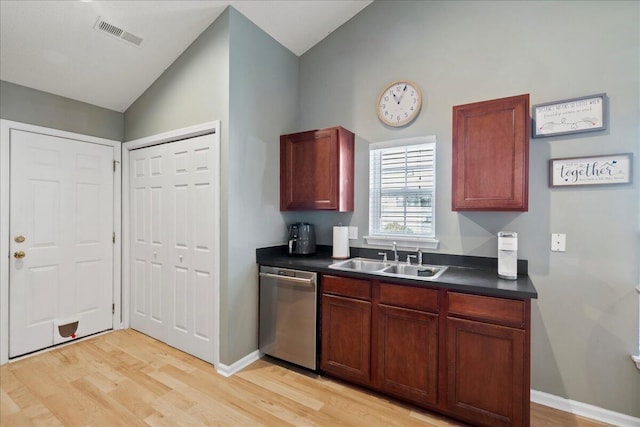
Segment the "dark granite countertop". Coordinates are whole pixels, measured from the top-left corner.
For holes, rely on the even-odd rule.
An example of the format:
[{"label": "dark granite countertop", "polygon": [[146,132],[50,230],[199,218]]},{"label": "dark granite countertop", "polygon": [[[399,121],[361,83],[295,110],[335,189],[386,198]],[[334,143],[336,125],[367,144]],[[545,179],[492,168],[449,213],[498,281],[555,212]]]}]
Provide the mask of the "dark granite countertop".
[{"label": "dark granite countertop", "polygon": [[[518,280],[512,280],[500,279],[497,274],[497,258],[490,258],[429,253],[423,254],[423,264],[444,265],[449,267],[436,281],[427,281],[405,278],[386,278],[372,274],[337,270],[329,268],[329,265],[339,261],[331,258],[331,246],[318,246],[316,254],[308,256],[288,256],[285,245],[272,247],[256,249],[256,262],[262,265],[310,271],[326,274],[345,276],[364,279],[380,279],[402,284],[435,288],[442,288],[481,295],[493,296],[516,299],[528,299],[537,298],[537,292],[528,275],[527,260],[518,260]],[[356,248],[351,248],[351,257],[359,257],[379,259],[378,249]],[[409,252],[399,251],[400,259],[404,260]]]}]

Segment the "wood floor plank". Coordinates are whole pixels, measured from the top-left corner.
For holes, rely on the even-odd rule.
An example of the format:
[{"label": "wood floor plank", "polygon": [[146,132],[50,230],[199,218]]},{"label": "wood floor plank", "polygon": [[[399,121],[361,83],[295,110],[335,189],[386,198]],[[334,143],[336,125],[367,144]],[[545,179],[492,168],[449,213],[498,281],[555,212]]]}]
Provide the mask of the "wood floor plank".
[{"label": "wood floor plank", "polygon": [[144,419],[145,423],[153,427],[173,427],[177,425],[184,426],[201,426],[203,422],[181,410],[170,402],[160,398],[154,402],[153,406],[156,411],[151,415]]},{"label": "wood floor plank", "polygon": [[35,426],[34,422],[23,412],[17,412],[19,413],[5,414],[0,412],[0,426],[13,426],[28,427]]},{"label": "wood floor plank", "polygon": [[101,390],[85,379],[81,378],[71,383],[85,398],[90,399],[103,410],[107,412],[111,415],[117,418],[118,422],[128,426],[144,426],[145,424],[133,413],[125,406],[121,405],[119,401],[113,399],[111,395],[102,392]]},{"label": "wood floor plank", "polygon": [[[199,426],[307,426],[311,427],[344,426],[461,427],[463,424],[354,386],[267,358],[259,360],[230,378],[218,375],[212,365],[132,330],[122,330],[98,336],[0,366],[0,427],[53,426]],[[544,406],[531,404],[531,427],[601,427],[606,425]]]},{"label": "wood floor plank", "polygon": [[93,425],[99,425],[122,426],[127,425],[120,422],[118,418],[109,411],[105,410],[90,398],[72,387],[61,387],[60,392],[42,398],[43,403],[61,420],[63,424],[68,426]]},{"label": "wood floor plank", "polygon": [[5,390],[0,390],[0,413],[8,415],[14,413],[19,412],[20,408],[13,400]]},{"label": "wood floor plank", "polygon": [[108,393],[106,393],[121,405],[129,410],[133,414],[139,418],[144,419],[154,413],[155,411],[152,406],[153,403],[159,396],[141,385],[133,381],[128,380],[120,383],[115,390]]},{"label": "wood floor plank", "polygon": [[172,366],[168,366],[160,372],[156,374],[171,383],[180,384],[175,388],[196,402],[195,409],[190,409],[190,413],[202,414],[214,410],[211,419],[227,424],[238,425],[254,424],[263,420],[269,414],[259,413],[253,418],[254,412],[241,404],[242,399],[238,399],[236,395],[232,392],[233,384],[227,381],[223,383],[218,376],[209,376],[205,382],[200,380],[207,377],[198,373],[188,374]]},{"label": "wood floor plank", "polygon": [[319,411],[324,406],[324,402],[315,398],[294,386],[289,384],[286,380],[284,380],[277,375],[270,374],[267,372],[263,372],[260,370],[254,370],[241,377],[259,386],[265,388],[269,388],[271,392],[288,399],[292,400],[313,410]]}]

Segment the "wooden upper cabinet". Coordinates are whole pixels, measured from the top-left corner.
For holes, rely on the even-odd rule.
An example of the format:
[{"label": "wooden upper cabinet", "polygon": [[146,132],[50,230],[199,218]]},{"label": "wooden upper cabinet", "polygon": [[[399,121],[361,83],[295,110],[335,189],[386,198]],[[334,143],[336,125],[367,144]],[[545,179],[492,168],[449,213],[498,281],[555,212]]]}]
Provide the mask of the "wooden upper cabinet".
[{"label": "wooden upper cabinet", "polygon": [[457,106],[453,107],[452,211],[528,211],[528,172],[530,127],[529,108],[529,94]]},{"label": "wooden upper cabinet", "polygon": [[316,210],[353,211],[354,201],[354,134],[340,126],[285,135],[280,136],[280,211]]}]

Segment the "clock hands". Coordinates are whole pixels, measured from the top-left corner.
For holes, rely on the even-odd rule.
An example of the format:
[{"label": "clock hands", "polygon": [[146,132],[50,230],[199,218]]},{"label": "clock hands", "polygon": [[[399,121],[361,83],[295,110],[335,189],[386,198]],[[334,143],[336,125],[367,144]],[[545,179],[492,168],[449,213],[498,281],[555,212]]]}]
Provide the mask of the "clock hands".
[{"label": "clock hands", "polygon": [[[406,91],[407,87],[406,83],[399,98],[397,98],[397,104],[399,105],[403,96]],[[394,97],[395,99],[395,94]]]},{"label": "clock hands", "polygon": [[397,104],[398,105],[400,105],[402,98],[407,88],[407,86],[406,83],[399,97],[392,91],[389,92],[391,92],[393,97]]}]

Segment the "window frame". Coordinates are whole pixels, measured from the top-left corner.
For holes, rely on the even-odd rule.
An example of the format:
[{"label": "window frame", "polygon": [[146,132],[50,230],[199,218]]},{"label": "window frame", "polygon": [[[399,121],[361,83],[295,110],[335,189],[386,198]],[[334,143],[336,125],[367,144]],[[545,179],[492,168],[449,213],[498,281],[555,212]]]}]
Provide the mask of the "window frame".
[{"label": "window frame", "polygon": [[[373,143],[369,145],[369,215],[369,220],[368,229],[369,235],[364,237],[366,244],[390,246],[394,241],[397,245],[412,248],[419,248],[436,249],[439,242],[436,237],[436,211],[437,207],[436,198],[436,174],[437,168],[436,161],[437,151],[436,136],[420,136],[422,137],[405,138]],[[433,162],[433,170],[432,205],[433,208],[432,213],[433,235],[428,236],[426,235],[404,234],[399,233],[395,234],[387,234],[375,233],[372,229],[372,219],[375,213],[373,212],[374,206],[372,199],[375,195],[373,192],[371,171],[371,156],[373,151],[382,149],[404,147],[415,145],[423,145],[428,144],[432,146],[434,151]]]}]

